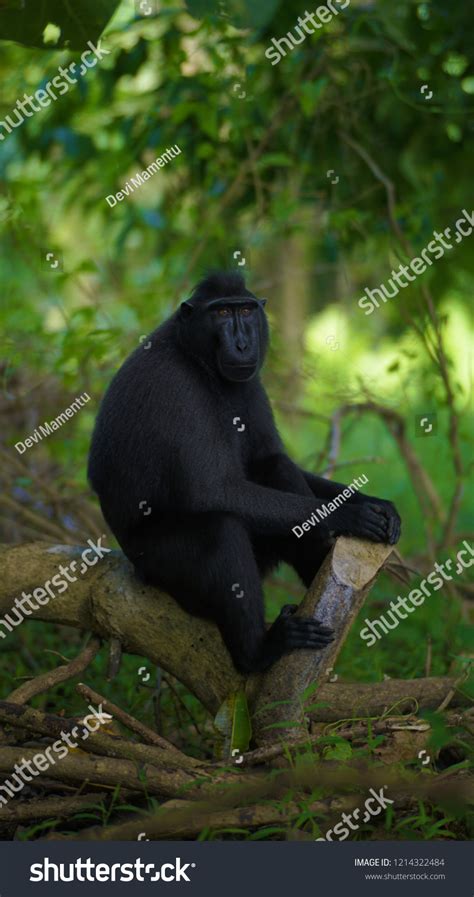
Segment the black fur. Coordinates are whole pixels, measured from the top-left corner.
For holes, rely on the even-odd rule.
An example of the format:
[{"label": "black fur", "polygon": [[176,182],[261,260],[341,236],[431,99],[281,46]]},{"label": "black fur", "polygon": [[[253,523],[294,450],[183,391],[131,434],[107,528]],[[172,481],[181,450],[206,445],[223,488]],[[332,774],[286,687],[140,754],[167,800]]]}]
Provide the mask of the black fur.
[{"label": "black fur", "polygon": [[98,495],[105,518],[141,579],[170,593],[188,612],[215,620],[237,668],[246,673],[264,669],[285,652],[296,648],[323,648],[332,638],[332,632],[315,621],[292,616],[293,607],[286,607],[269,630],[265,628],[262,578],[282,560],[292,565],[306,586],[310,584],[337,534],[349,534],[376,541],[397,542],[401,521],[392,504],[357,493],[298,540],[291,529],[305,520],[346,487],[303,471],[285,454],[259,374],[267,346],[268,328],[262,302],[247,290],[240,274],[213,273],[199,283],[188,300],[150,336],[151,347],[140,346],[131,354],[115,376],[103,400],[96,423],[89,461],[89,479]]}]

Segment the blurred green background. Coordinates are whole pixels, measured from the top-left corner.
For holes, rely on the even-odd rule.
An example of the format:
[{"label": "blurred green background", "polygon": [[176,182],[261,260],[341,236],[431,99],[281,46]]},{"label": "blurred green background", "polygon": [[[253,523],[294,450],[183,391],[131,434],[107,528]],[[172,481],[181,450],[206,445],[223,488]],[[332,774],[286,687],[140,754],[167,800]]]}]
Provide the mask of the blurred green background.
[{"label": "blurred green background", "polygon": [[[433,237],[474,206],[471,189],[474,118],[474,22],[469,5],[459,0],[353,2],[273,67],[264,54],[271,41],[293,30],[304,10],[296,2],[140,3],[104,1],[94,11],[109,20],[101,42],[110,52],[69,91],[0,141],[1,325],[2,497],[0,501],[1,541],[60,540],[79,543],[104,529],[86,480],[86,459],[93,423],[102,394],[119,364],[178,304],[207,269],[240,267],[252,291],[267,298],[273,341],[264,376],[289,453],[303,465],[346,482],[363,473],[369,477],[368,492],[394,500],[403,519],[400,553],[419,572],[453,554],[474,531],[468,505],[472,452],[472,237],[467,237],[393,299],[367,317],[357,304],[365,288],[388,282],[391,270],[420,251]],[[471,584],[435,593],[410,619],[368,652],[354,630],[336,670],[348,678],[410,677],[451,672],[472,652]],[[10,113],[19,97],[37,91],[80,54],[93,32],[90,3],[75,3],[75,22],[57,16],[15,36],[36,48],[7,40],[20,21],[13,2],[0,2],[0,120]],[[55,656],[38,657],[38,630],[44,647],[63,651],[79,637],[38,624],[19,628],[0,649],[0,672],[4,695],[37,664],[55,666]],[[57,432],[20,456],[13,446],[87,390],[92,400]],[[176,143],[182,153],[114,209],[104,199]],[[127,688],[132,712],[151,706],[137,675],[138,658],[127,658],[121,679],[110,690]],[[364,615],[374,616],[407,587],[383,576],[372,592]],[[285,568],[267,587],[269,618],[298,586]],[[173,699],[170,691],[168,731],[182,743],[194,737],[173,719]],[[434,431],[424,436],[419,418],[436,414]],[[75,702],[65,686],[59,694]]]}]

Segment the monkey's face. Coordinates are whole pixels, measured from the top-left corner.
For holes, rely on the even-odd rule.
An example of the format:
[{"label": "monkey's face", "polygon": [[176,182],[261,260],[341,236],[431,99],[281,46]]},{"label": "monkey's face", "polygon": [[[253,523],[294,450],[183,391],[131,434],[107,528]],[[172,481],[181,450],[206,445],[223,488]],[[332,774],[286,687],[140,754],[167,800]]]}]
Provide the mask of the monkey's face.
[{"label": "monkey's face", "polygon": [[194,308],[192,301],[182,305],[193,307],[193,312],[187,323],[193,327],[193,354],[198,356],[205,362],[215,368],[223,379],[233,382],[245,382],[254,378],[258,373],[262,365],[268,340],[268,328],[263,307],[266,300],[258,300],[253,297],[235,297],[210,300]]},{"label": "monkey's face", "polygon": [[208,312],[212,319],[212,328],[215,336],[217,368],[224,379],[236,382],[242,382],[250,380],[258,374],[263,360],[263,349],[261,337],[261,318],[264,314],[257,300],[242,298],[234,301],[219,300],[216,304],[209,307]]}]

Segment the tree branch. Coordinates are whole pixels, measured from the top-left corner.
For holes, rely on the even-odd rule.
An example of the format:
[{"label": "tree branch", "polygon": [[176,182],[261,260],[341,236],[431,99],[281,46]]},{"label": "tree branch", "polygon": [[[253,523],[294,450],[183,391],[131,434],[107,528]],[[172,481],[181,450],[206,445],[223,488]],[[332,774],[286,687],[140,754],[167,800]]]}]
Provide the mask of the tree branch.
[{"label": "tree branch", "polygon": [[[113,552],[60,594],[31,614],[30,619],[72,626],[104,638],[119,637],[125,652],[147,658],[180,680],[214,716],[228,695],[242,688],[243,680],[235,670],[215,624],[186,614],[173,599],[155,589],[146,587],[134,577],[130,566],[119,552]],[[381,683],[321,683],[317,693],[317,700],[328,705],[317,710],[313,717],[321,720],[332,721],[359,716],[377,716],[398,702],[409,702],[407,707],[437,707],[453,686],[454,678],[390,680]],[[0,546],[1,579],[0,584],[0,618],[10,610],[15,598],[23,591],[29,593],[56,574],[60,563],[68,564],[82,549],[43,543],[32,543],[18,546]],[[381,557],[391,548],[346,539],[337,541],[337,557],[347,556],[341,574],[343,581],[366,565],[366,547],[369,553],[375,548]],[[299,661],[310,666],[305,675],[300,669],[291,688],[293,702],[299,703],[301,679],[311,681],[311,662],[318,663],[318,655],[297,652],[282,660],[280,670],[287,669],[285,689],[289,690],[289,678]],[[334,581],[334,614],[342,609],[348,586],[342,584],[339,595]],[[246,682],[249,695],[255,701],[260,676]],[[323,671],[334,663],[335,650],[330,659],[325,651]],[[11,636],[0,622],[0,644]],[[451,702],[451,707],[466,702],[458,692]],[[325,576],[328,582],[328,574],[320,571],[313,587]],[[343,623],[338,616],[337,626],[340,633]]]},{"label": "tree branch", "polygon": [[[257,743],[263,744],[275,738],[275,727],[281,725],[277,730],[276,734],[290,739],[300,735],[297,726],[304,723],[304,709],[301,698],[308,686],[324,679],[326,671],[334,664],[352,624],[361,607],[366,596],[384,562],[393,549],[390,545],[372,543],[341,537],[336,542],[299,607],[296,616],[313,618],[334,629],[336,637],[334,642],[322,651],[297,651],[280,659],[263,675],[255,704],[254,733]],[[285,727],[281,721],[290,721],[290,727]]]}]

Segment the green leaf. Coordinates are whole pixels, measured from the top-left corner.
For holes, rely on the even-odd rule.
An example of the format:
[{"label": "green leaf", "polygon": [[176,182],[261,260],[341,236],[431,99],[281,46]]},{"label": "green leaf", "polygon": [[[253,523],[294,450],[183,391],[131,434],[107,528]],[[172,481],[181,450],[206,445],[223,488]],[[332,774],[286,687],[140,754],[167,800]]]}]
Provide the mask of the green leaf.
[{"label": "green leaf", "polygon": [[463,91],[468,94],[474,94],[474,76],[468,76],[461,81],[461,86]]},{"label": "green leaf", "polygon": [[287,831],[285,828],[277,826],[267,826],[250,835],[248,840],[254,841],[261,840],[276,834],[283,834]]},{"label": "green leaf", "polygon": [[287,155],[281,152],[277,153],[269,153],[263,156],[257,163],[257,167],[260,171],[270,167],[288,167],[293,165],[293,160]]},{"label": "green leaf", "polygon": [[252,730],[246,695],[242,689],[239,692],[229,695],[219,709],[213,722],[223,741],[222,753],[224,757],[236,759],[235,752],[244,753],[249,746]]},{"label": "green leaf", "polygon": [[314,113],[318,105],[322,93],[328,81],[327,77],[322,77],[313,82],[305,82],[300,85],[300,105],[304,115],[308,118]]},{"label": "green leaf", "polygon": [[351,744],[345,739],[334,737],[331,744],[324,749],[323,755],[325,759],[344,760],[350,759],[352,757],[353,753]]},{"label": "green leaf", "polygon": [[306,705],[305,703],[304,708],[306,713],[312,712],[321,709],[329,707],[329,703],[327,702],[317,702],[315,703],[310,704]]},{"label": "green leaf", "polygon": [[44,0],[40,3],[36,0],[25,0],[20,9],[16,8],[9,2],[9,8],[0,10],[0,32],[2,41],[12,41],[29,46],[33,46],[45,49],[51,49],[51,43],[45,44],[43,34],[47,25],[55,25],[61,30],[55,47],[81,50],[86,48],[88,41],[96,42],[119,3],[119,0],[83,0],[79,3],[67,3],[62,0]]}]

